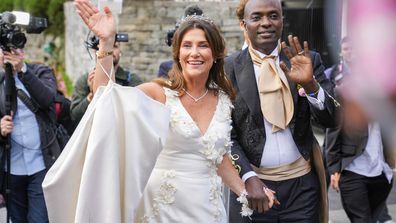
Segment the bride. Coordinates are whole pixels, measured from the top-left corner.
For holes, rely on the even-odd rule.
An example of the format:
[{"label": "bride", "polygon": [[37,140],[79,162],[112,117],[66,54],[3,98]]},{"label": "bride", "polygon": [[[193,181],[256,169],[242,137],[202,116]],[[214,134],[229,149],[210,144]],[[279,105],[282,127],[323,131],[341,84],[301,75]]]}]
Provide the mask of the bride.
[{"label": "bride", "polygon": [[[218,29],[209,17],[192,15],[185,18],[181,21],[173,39],[173,55],[174,65],[169,74],[170,80],[158,80],[137,86],[143,93],[148,96],[147,101],[154,100],[161,103],[170,110],[169,130],[165,145],[159,155],[141,198],[124,198],[128,199],[140,199],[140,203],[134,211],[134,222],[227,222],[227,217],[222,199],[221,187],[223,182],[239,196],[238,200],[243,204],[241,214],[245,216],[249,215],[253,212],[248,206],[244,184],[231,162],[229,155],[230,146],[231,118],[232,100],[234,96],[234,92],[224,72],[225,43]],[[107,85],[110,77],[114,78],[112,64],[112,54],[116,31],[116,27],[113,15],[106,6],[102,15],[92,4],[85,0],[76,0],[75,4],[79,15],[100,40],[94,81],[94,92],[101,86]],[[271,207],[273,203],[273,193],[266,190],[268,198],[261,201],[263,205]],[[128,128],[134,123],[126,123],[118,128]],[[139,129],[133,129],[134,134],[139,134]]]}]

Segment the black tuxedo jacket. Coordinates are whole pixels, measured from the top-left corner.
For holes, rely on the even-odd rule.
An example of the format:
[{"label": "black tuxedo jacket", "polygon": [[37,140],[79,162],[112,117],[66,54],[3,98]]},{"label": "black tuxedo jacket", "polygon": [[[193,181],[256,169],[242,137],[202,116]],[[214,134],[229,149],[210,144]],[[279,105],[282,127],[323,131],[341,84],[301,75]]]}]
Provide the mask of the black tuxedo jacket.
[{"label": "black tuxedo jacket", "polygon": [[[263,117],[261,110],[258,90],[254,70],[253,63],[247,48],[226,58],[225,63],[225,70],[231,81],[237,93],[234,103],[234,109],[232,114],[233,128],[231,137],[233,142],[232,151],[236,164],[241,167],[240,176],[252,170],[251,163],[259,168],[266,139]],[[290,80],[289,81],[294,103],[294,114],[289,126],[292,132],[293,138],[302,156],[307,160],[310,158],[314,137],[310,122],[312,118],[325,127],[330,127],[335,125],[334,117],[335,107],[334,100],[327,95],[333,93],[331,84],[324,74],[324,68],[318,53],[311,52],[311,56],[313,64],[314,76],[317,81],[325,91],[325,109],[321,111],[310,104],[307,98],[299,96],[297,90],[297,85]],[[283,61],[290,67],[290,63],[282,50],[279,57]]]}]

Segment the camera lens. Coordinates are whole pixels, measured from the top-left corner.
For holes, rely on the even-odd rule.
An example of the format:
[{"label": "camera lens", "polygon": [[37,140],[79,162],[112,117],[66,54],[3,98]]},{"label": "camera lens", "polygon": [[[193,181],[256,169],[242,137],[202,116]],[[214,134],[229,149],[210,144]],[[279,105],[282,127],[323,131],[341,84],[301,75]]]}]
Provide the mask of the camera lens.
[{"label": "camera lens", "polygon": [[7,37],[8,39],[9,45],[16,48],[23,48],[27,40],[24,34],[22,33],[9,33]]}]

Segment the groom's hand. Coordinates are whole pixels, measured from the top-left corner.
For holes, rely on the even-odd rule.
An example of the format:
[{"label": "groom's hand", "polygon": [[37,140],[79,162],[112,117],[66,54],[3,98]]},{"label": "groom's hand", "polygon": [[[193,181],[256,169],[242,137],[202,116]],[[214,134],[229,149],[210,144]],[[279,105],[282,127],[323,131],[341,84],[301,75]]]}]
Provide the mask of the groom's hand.
[{"label": "groom's hand", "polygon": [[250,208],[257,211],[261,213],[265,212],[269,210],[269,200],[263,189],[264,185],[264,184],[257,176],[253,176],[253,177],[248,178],[245,183],[248,194],[247,199],[248,199]]}]

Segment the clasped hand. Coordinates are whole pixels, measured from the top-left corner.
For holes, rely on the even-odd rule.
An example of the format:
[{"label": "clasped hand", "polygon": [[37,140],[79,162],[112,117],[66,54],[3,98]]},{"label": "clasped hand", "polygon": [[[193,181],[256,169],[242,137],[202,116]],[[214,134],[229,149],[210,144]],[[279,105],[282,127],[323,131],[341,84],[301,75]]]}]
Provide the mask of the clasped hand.
[{"label": "clasped hand", "polygon": [[266,187],[262,181],[256,176],[254,176],[247,179],[245,185],[246,183],[246,189],[248,193],[247,199],[248,199],[250,208],[257,211],[261,213],[268,211],[274,205],[278,205],[280,204],[275,195],[274,191]]}]

